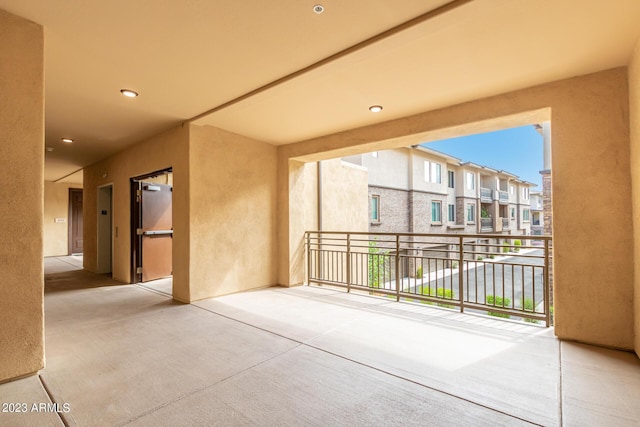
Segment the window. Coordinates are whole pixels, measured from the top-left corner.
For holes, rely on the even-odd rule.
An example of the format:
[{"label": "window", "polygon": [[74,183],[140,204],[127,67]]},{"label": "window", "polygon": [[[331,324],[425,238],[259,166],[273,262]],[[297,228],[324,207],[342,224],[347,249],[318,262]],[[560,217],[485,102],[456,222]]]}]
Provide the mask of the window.
[{"label": "window", "polygon": [[456,219],[455,214],[455,205],[453,204],[449,204],[448,207],[448,221],[451,222],[455,222]]},{"label": "window", "polygon": [[380,196],[378,195],[372,195],[371,198],[371,221],[374,222],[380,222]]},{"label": "window", "polygon": [[516,211],[515,207],[511,207],[510,210],[510,218],[511,220],[515,220],[516,218]]},{"label": "window", "polygon": [[524,188],[522,188],[522,198],[525,199],[529,199],[529,195],[530,189],[526,187]]},{"label": "window", "polygon": [[522,211],[523,217],[523,222],[529,222],[530,220],[530,210],[528,209],[523,209],[523,213]]},{"label": "window", "polygon": [[515,187],[512,185],[509,186],[509,191],[511,195],[513,195],[515,191]]},{"label": "window", "polygon": [[425,182],[440,183],[442,182],[441,173],[441,164],[433,162],[428,161],[424,161],[424,174]]},{"label": "window", "polygon": [[454,171],[448,171],[448,187],[451,188],[455,188],[455,175]]},{"label": "window", "polygon": [[432,178],[431,182],[437,183],[441,183],[442,182],[441,173],[441,165],[437,163],[431,163],[431,169],[432,167],[431,174],[431,178]]},{"label": "window", "polygon": [[441,202],[439,201],[432,201],[431,206],[431,215],[432,223],[441,223]]},{"label": "window", "polygon": [[470,172],[467,172],[466,175],[466,188],[470,190],[474,190],[475,188],[475,174]]},{"label": "window", "polygon": [[475,221],[475,204],[468,204],[467,207],[467,223],[474,223]]}]

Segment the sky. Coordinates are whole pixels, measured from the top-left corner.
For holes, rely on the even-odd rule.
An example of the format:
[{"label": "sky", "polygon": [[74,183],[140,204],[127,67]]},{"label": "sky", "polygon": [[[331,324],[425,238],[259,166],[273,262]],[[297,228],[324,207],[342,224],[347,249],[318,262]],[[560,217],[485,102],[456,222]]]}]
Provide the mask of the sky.
[{"label": "sky", "polygon": [[463,162],[467,161],[512,173],[527,181],[537,184],[538,188],[542,188],[539,171],[543,170],[543,138],[531,125],[508,129],[499,131],[437,141],[422,144],[423,146],[457,157]]}]

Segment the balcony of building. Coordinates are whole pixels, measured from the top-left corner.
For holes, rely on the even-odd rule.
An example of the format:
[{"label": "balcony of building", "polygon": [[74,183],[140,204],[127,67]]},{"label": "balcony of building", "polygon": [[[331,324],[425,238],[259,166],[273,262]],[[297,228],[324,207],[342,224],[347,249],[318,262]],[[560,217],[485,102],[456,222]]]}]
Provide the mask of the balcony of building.
[{"label": "balcony of building", "polygon": [[204,300],[189,305],[176,303],[151,283],[144,286],[120,284],[102,275],[93,275],[69,263],[67,258],[45,259],[46,277],[45,297],[47,366],[39,375],[0,385],[0,397],[7,410],[0,414],[1,425],[147,426],[152,425],[268,425],[353,426],[376,425],[617,425],[636,425],[640,415],[640,362],[634,354],[557,340],[552,329],[531,323],[516,323],[495,317],[468,314],[435,305],[404,303],[388,298],[326,286],[275,287]]}]

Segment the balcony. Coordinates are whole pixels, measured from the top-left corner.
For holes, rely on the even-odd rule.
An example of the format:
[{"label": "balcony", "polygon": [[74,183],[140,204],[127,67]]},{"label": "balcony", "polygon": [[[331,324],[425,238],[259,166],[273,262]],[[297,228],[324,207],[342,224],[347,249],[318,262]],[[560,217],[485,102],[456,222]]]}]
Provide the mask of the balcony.
[{"label": "balcony", "polygon": [[551,237],[539,237],[544,246],[523,246],[522,236],[514,236],[503,243],[505,235],[465,234],[402,234],[366,233],[307,232],[307,283],[336,285],[348,289],[369,290],[373,294],[385,295],[401,301],[435,303],[464,311],[490,312],[494,315],[550,324],[550,293]]},{"label": "balcony", "polygon": [[480,198],[482,203],[489,203],[493,202],[492,191],[492,190],[488,188],[480,187]]},{"label": "balcony", "polygon": [[507,191],[498,191],[498,198],[499,204],[508,204],[509,202],[509,195]]},{"label": "balcony", "polygon": [[[24,402],[30,411],[0,414],[3,425],[415,425],[637,425],[640,382],[640,362],[635,354],[558,340],[551,330],[531,323],[505,323],[500,318],[461,314],[438,305],[402,303],[387,297],[378,297],[329,286],[274,287],[212,298],[189,304],[176,304],[167,296],[138,285],[126,285],[80,269],[70,271],[69,257],[45,259],[45,314],[47,341],[47,367],[36,375],[0,385],[5,402]],[[50,405],[47,412],[31,411],[33,403]],[[54,401],[62,411],[50,411]]]},{"label": "balcony", "polygon": [[510,225],[509,220],[508,218],[503,218],[505,217],[501,218],[502,222],[502,226],[503,230],[509,230]]},{"label": "balcony", "polygon": [[481,232],[490,232],[494,231],[493,224],[493,219],[491,218],[481,218],[480,221]]}]

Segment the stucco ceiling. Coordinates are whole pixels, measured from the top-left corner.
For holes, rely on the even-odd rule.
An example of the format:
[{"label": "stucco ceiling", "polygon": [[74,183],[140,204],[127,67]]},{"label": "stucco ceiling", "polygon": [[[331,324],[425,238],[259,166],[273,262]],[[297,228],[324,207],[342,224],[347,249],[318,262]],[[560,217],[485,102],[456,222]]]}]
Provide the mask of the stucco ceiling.
[{"label": "stucco ceiling", "polygon": [[[0,8],[45,26],[46,145],[56,148],[45,156],[45,180],[57,180],[149,136],[199,116],[193,123],[211,125],[278,145],[285,144],[568,77],[626,65],[640,34],[640,0],[366,0],[214,0],[0,0]],[[125,99],[118,90],[127,87],[141,92],[137,99]],[[423,19],[378,38],[370,39],[424,14]],[[375,103],[384,106],[382,113],[372,114],[367,108]],[[450,2],[452,7],[443,13],[427,14]],[[316,15],[313,5],[323,4],[326,12]],[[60,142],[62,136],[76,139],[72,145]],[[263,87],[288,75],[284,81],[270,87]],[[242,97],[262,87],[256,94]]]}]

